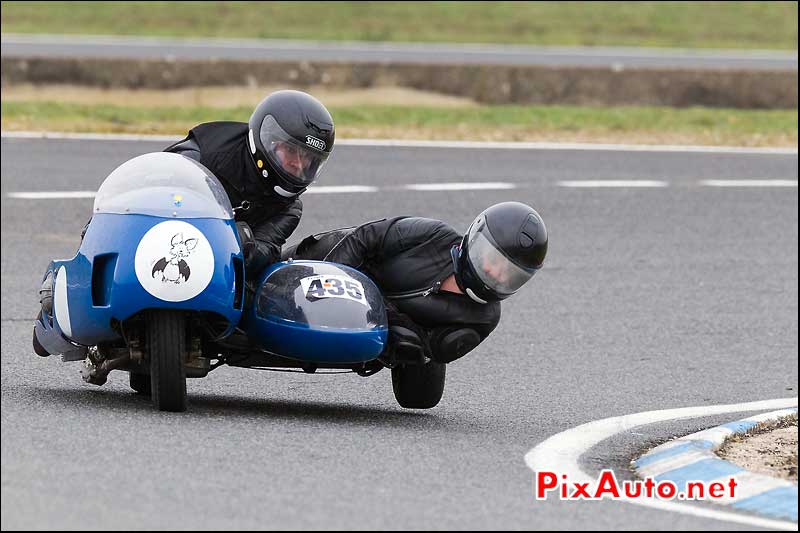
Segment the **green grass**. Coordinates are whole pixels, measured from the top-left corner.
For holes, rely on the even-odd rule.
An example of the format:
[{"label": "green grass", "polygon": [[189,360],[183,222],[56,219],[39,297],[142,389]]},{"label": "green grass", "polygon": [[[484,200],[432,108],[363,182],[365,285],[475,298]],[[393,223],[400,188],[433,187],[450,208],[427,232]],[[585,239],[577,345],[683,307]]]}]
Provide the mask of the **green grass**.
[{"label": "green grass", "polygon": [[7,1],[2,3],[2,32],[149,35],[191,37],[266,38],[336,40],[508,43],[550,45],[610,45],[720,48],[754,48],[797,49],[798,2],[410,2],[35,2]]},{"label": "green grass", "polygon": [[[582,107],[496,106],[453,108],[372,106],[331,107],[339,137],[389,137],[449,139],[500,140],[585,140],[600,142],[660,142],[745,145],[796,145],[798,136],[798,115],[796,110],[774,111],[695,108],[684,109],[643,107],[593,108]],[[144,108],[110,105],[87,105],[52,102],[25,102],[3,101],[2,106],[2,130],[32,130],[182,134],[197,123],[218,120],[246,121],[251,111],[250,107],[220,109],[207,107]]]}]

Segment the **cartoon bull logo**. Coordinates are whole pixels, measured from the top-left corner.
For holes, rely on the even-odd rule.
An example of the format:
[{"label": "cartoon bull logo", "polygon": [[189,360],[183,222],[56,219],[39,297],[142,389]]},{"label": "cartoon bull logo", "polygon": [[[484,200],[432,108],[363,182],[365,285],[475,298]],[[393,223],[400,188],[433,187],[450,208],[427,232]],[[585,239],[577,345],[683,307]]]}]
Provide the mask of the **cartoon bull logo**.
[{"label": "cartoon bull logo", "polygon": [[177,284],[187,281],[191,274],[189,266],[184,259],[188,257],[197,245],[199,239],[191,238],[184,240],[183,233],[176,233],[171,240],[170,258],[163,257],[156,262],[152,270],[152,277],[157,279],[160,277],[161,281],[165,283],[170,282]]}]

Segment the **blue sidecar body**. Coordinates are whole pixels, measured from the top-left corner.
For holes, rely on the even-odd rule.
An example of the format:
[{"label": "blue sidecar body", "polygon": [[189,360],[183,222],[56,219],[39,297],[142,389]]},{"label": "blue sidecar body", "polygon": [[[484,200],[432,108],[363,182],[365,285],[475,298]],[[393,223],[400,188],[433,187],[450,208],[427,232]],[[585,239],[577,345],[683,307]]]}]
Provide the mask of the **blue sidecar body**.
[{"label": "blue sidecar body", "polygon": [[387,319],[382,295],[376,285],[364,274],[347,266],[328,262],[303,260],[283,262],[272,266],[262,275],[253,302],[245,311],[242,327],[256,344],[269,352],[300,361],[321,364],[363,363],[378,358],[387,340]]}]

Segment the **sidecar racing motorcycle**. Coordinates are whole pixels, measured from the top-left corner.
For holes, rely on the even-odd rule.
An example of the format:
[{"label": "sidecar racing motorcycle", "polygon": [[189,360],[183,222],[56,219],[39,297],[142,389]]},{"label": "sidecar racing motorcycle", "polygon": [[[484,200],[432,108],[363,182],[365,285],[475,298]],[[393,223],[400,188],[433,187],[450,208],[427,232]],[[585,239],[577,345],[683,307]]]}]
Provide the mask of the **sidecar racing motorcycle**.
[{"label": "sidecar racing motorcycle", "polygon": [[111,370],[129,371],[131,388],[141,394],[150,395],[155,408],[166,411],[185,411],[187,403],[186,378],[201,378],[223,364],[246,368],[288,370],[309,373],[321,371],[351,371],[366,377],[390,367],[395,398],[405,408],[429,408],[438,404],[444,390],[445,366],[423,357],[399,359],[387,346],[389,327],[382,293],[367,275],[347,266],[323,261],[290,260],[271,265],[255,284],[246,283],[245,263],[232,207],[220,182],[208,169],[193,160],[177,154],[161,152],[141,155],[122,164],[106,178],[96,194],[92,217],[74,258],[50,262],[42,282],[52,289],[52,306],[44,306],[34,325],[35,340],[50,354],[61,354],[62,361],[83,361],[82,377],[87,382],[102,386]]}]

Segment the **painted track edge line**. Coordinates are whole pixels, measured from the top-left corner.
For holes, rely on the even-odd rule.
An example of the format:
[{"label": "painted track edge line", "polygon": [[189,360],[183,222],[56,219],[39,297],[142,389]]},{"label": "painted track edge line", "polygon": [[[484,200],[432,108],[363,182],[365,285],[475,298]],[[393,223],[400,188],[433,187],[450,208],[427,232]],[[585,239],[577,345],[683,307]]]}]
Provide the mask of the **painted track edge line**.
[{"label": "painted track edge line", "polygon": [[[401,140],[394,139],[339,139],[336,144],[347,146],[367,146],[421,148],[507,149],[530,150],[618,151],[651,152],[675,152],[761,154],[784,155],[798,155],[798,149],[785,147],[749,147],[694,145],[658,145],[636,144],[530,142],[460,141]],[[180,140],[182,136],[131,134],[112,134],[22,131],[2,131],[1,137],[11,139],[95,140],[100,141],[136,141],[173,142]]]}]

